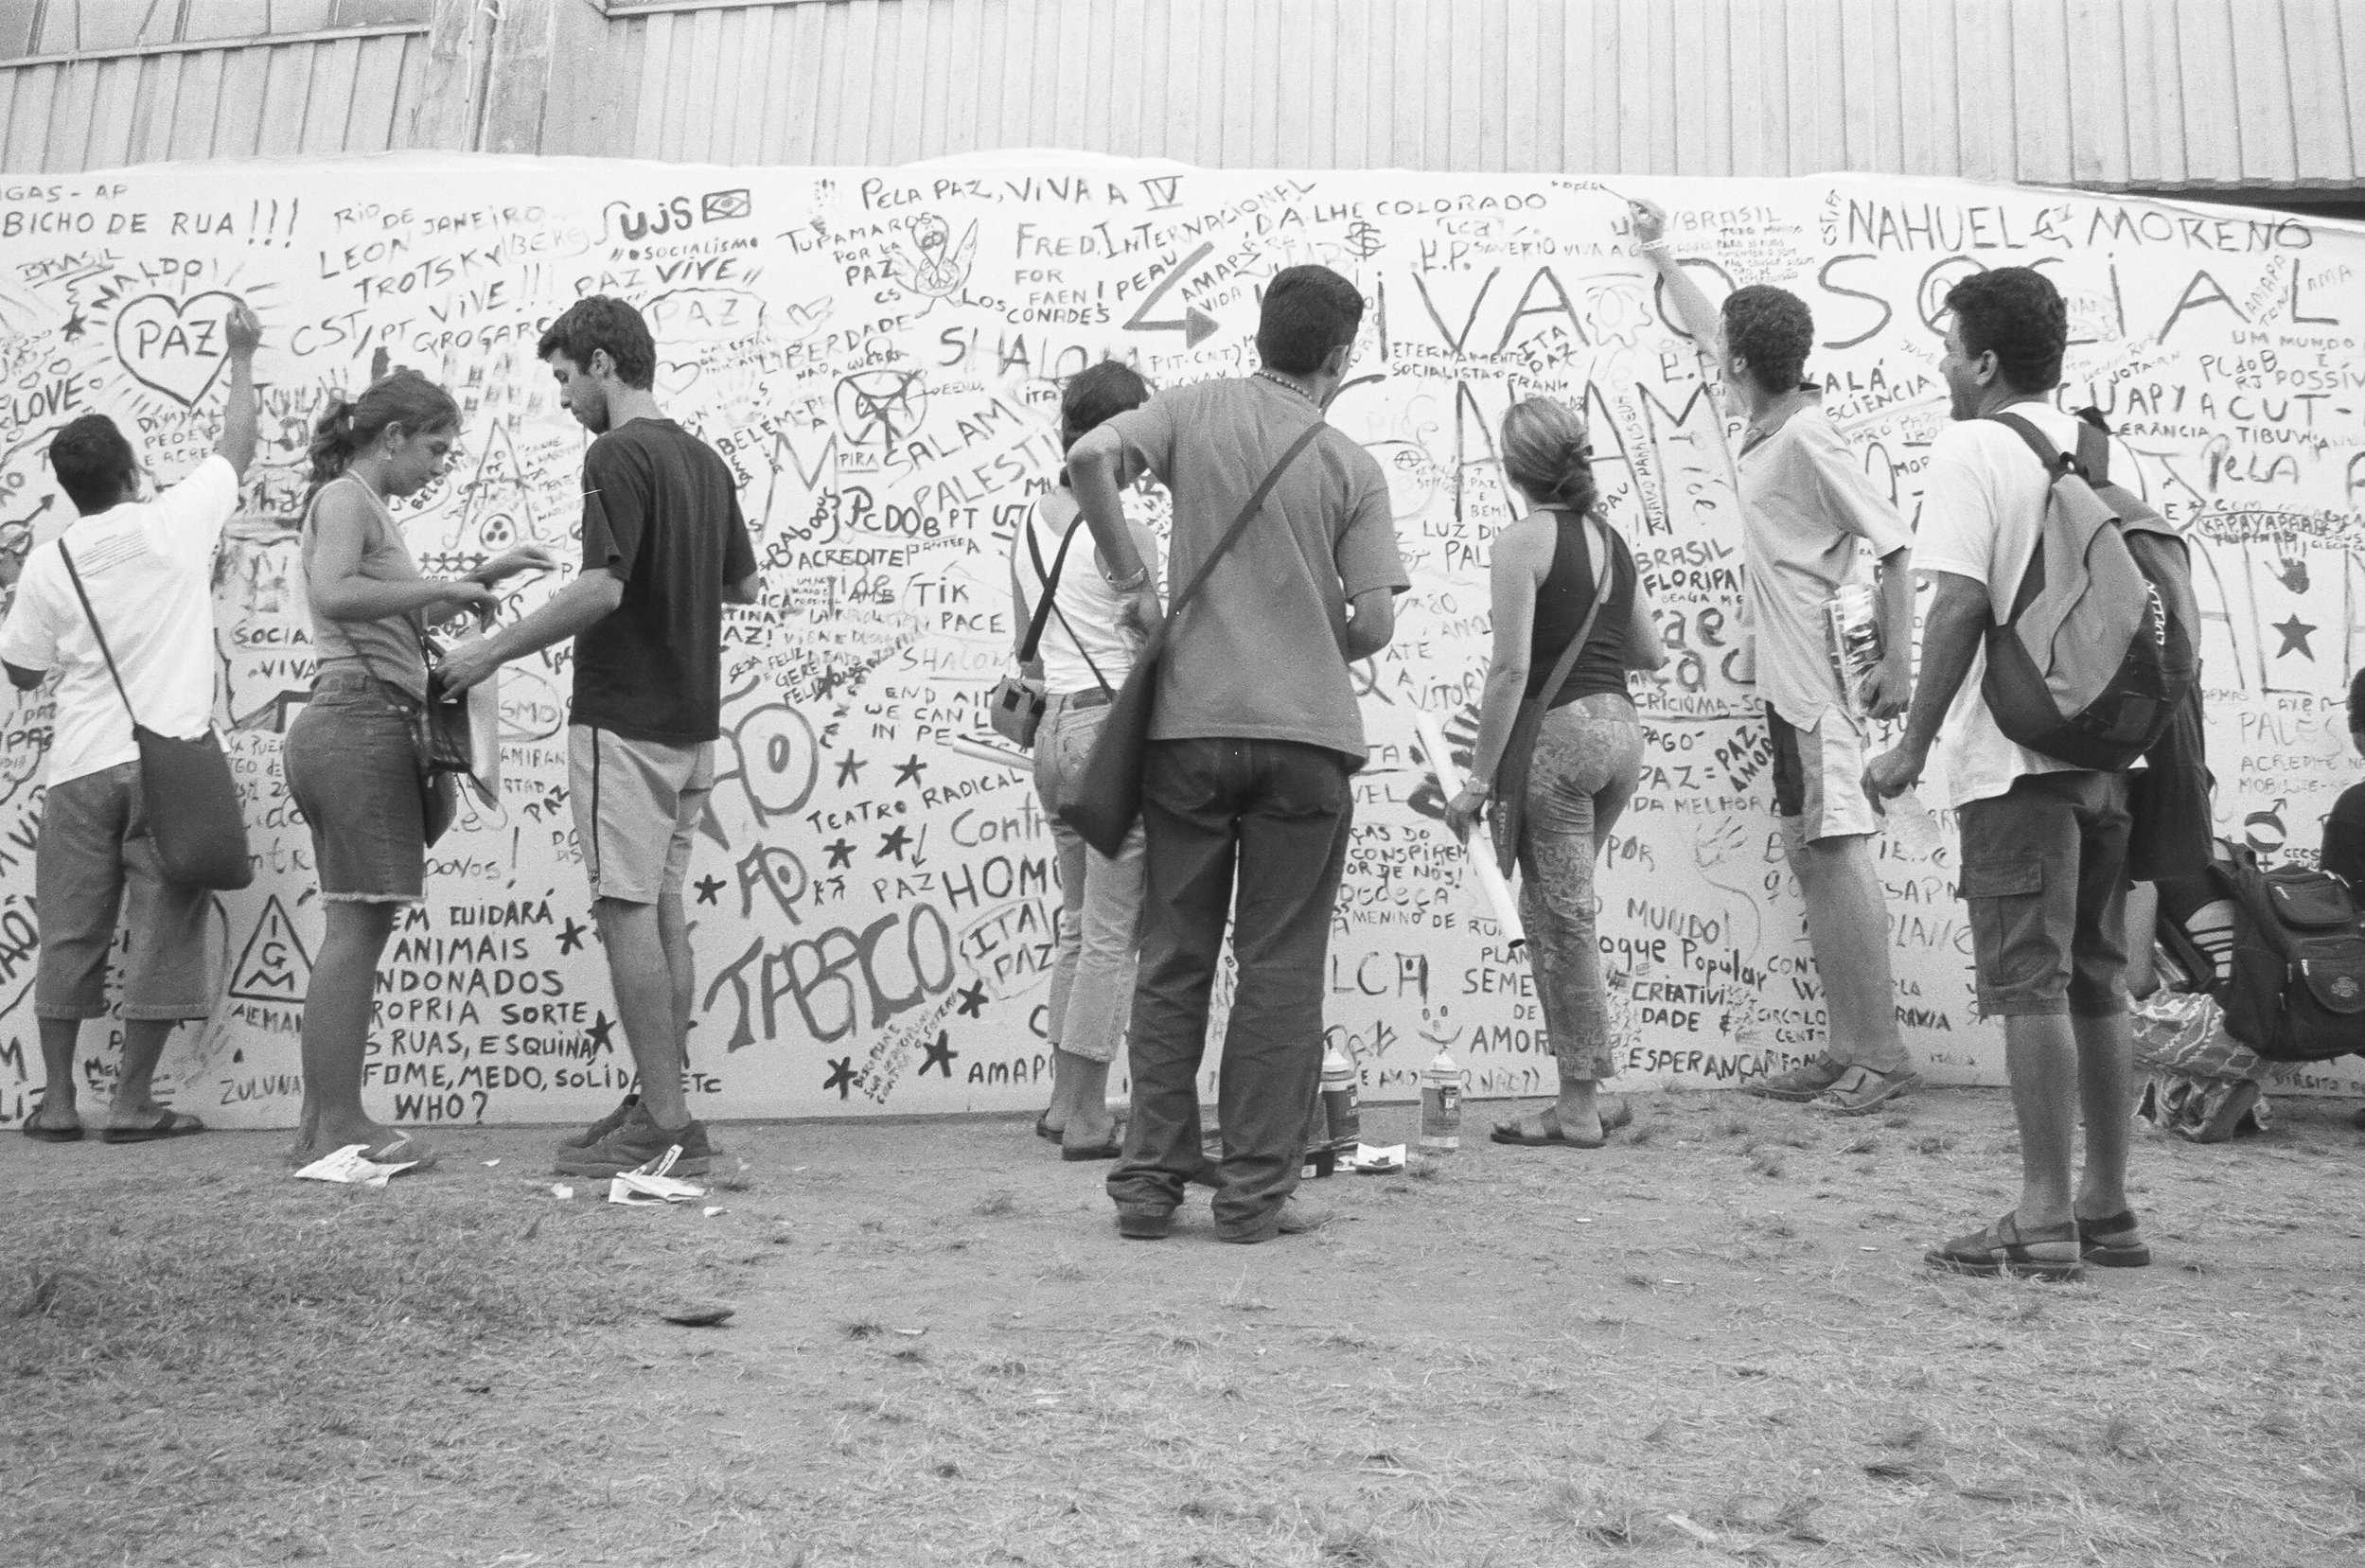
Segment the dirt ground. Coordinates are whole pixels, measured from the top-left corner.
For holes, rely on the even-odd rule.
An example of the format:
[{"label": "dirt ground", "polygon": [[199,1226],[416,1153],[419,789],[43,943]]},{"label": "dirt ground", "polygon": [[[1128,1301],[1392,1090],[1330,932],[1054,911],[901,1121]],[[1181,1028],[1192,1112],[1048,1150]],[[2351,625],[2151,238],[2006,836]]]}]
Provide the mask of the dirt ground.
[{"label": "dirt ground", "polygon": [[[2365,1142],[2342,1103],[2281,1101],[2272,1138],[2211,1149],[2139,1137],[2136,1187],[2159,1261],[2066,1287],[1936,1278],[1918,1263],[1923,1246],[2010,1204],[2014,1139],[2001,1093],[1946,1090],[1863,1123],[1716,1094],[1642,1098],[1637,1124],[1598,1154],[1490,1147],[1483,1128],[1509,1105],[1472,1105],[1464,1148],[1424,1174],[1310,1184],[1336,1221],[1324,1232],[1243,1248],[1214,1242],[1203,1198],[1164,1242],[1120,1241],[1094,1166],[1067,1165],[1014,1120],[728,1127],[733,1173],[705,1205],[645,1211],[550,1193],[547,1128],[450,1132],[443,1169],[376,1192],[293,1182],[276,1160],[286,1135],[224,1133],[144,1148],[0,1142],[0,1561],[9,1564],[673,1564],[1403,1565],[1646,1564],[1738,1558],[1770,1563],[2354,1563],[2365,1557]],[[654,1313],[678,1296],[735,1303],[723,1328],[676,1328]],[[1410,1109],[1368,1110],[1367,1136],[1404,1136]]]}]

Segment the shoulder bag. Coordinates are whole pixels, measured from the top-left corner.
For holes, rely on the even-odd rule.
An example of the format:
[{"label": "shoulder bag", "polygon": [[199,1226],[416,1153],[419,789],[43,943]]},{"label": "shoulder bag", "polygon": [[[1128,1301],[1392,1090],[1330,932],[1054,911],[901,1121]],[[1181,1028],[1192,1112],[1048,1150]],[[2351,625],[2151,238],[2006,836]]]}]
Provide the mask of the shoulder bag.
[{"label": "shoulder bag", "polygon": [[218,890],[236,890],[251,885],[254,873],[238,792],[224,755],[211,728],[200,738],[185,739],[160,734],[141,725],[72,556],[61,540],[61,555],[131,721],[138,752],[143,813],[166,879],[180,885]]},{"label": "shoulder bag", "polygon": [[[1600,531],[1606,548],[1593,605],[1542,687],[1519,708],[1493,778],[1491,823],[1499,869],[1507,878],[1513,872],[1524,831],[1527,788],[1538,732],[1551,703],[1566,681],[1615,587],[1619,563],[1616,537],[1602,523]],[[1579,521],[1581,528],[1596,520],[1589,517]]]},{"label": "shoulder bag", "polygon": [[1326,426],[1318,418],[1284,451],[1187,585],[1173,599],[1165,619],[1136,659],[1125,683],[1111,704],[1091,754],[1069,800],[1061,806],[1059,818],[1103,855],[1115,857],[1140,814],[1144,767],[1159,666],[1176,624],[1218,565],[1260,512],[1280,476]]},{"label": "shoulder bag", "polygon": [[[425,694],[417,722],[424,843],[433,846],[457,816],[459,778],[468,778],[479,799],[488,807],[498,802],[498,669],[457,698],[447,693],[438,666],[441,649],[420,625],[417,634],[425,673]],[[480,625],[489,623],[489,613],[480,616]],[[486,735],[486,745],[479,747],[478,735]]]}]

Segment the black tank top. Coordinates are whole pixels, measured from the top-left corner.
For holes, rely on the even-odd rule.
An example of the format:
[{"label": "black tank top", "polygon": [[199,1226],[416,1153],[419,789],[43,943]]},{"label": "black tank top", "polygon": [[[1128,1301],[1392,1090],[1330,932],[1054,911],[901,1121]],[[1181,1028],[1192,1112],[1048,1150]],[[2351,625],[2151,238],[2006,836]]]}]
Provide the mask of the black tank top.
[{"label": "black tank top", "polygon": [[[1526,696],[1538,695],[1592,608],[1597,588],[1589,551],[1597,531],[1589,519],[1568,511],[1554,511],[1559,535],[1549,573],[1538,591],[1531,636],[1530,661]],[[1611,590],[1565,682],[1547,706],[1557,708],[1592,695],[1628,695],[1625,649],[1636,586],[1636,567],[1624,540],[1605,524],[1602,530],[1613,542]]]}]

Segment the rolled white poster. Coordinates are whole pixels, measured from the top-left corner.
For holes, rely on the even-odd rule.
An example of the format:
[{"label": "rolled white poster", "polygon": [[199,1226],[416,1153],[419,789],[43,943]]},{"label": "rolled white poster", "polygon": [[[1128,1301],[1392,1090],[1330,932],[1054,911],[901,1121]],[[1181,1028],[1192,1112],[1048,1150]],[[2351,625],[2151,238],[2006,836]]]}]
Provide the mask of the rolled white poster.
[{"label": "rolled white poster", "polygon": [[1005,747],[967,736],[957,736],[943,740],[941,744],[959,754],[996,765],[1022,774],[1032,774],[1035,763],[1030,755]]},{"label": "rolled white poster", "polygon": [[[1508,939],[1511,950],[1523,948],[1527,941],[1514,898],[1496,863],[1490,841],[1484,834],[1474,834],[1463,846],[1486,898]],[[1423,749],[1446,799],[1451,802],[1462,789],[1462,779],[1450,755],[1438,722],[1425,711],[1414,710],[1414,720]]]}]

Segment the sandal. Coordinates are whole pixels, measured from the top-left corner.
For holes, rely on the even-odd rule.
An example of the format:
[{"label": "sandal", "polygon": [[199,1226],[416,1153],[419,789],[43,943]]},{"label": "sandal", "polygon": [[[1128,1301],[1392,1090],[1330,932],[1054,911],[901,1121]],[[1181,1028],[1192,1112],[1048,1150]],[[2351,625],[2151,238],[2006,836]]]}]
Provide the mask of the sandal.
[{"label": "sandal", "polygon": [[[1497,1123],[1489,1135],[1494,1143],[1527,1147],[1565,1147],[1585,1150],[1603,1148],[1607,1136],[1581,1138],[1571,1136],[1560,1123],[1552,1107],[1532,1116],[1518,1119],[1509,1123]],[[1611,1124],[1610,1117],[1601,1118],[1605,1135]]]},{"label": "sandal", "polygon": [[[85,1136],[85,1129],[79,1124],[70,1127],[55,1127],[39,1125],[28,1116],[21,1130],[25,1136],[40,1141],[54,1143],[68,1143],[79,1141]],[[36,1110],[32,1116],[37,1116],[41,1113]]]},{"label": "sandal", "polygon": [[1121,1135],[1113,1132],[1105,1144],[1078,1147],[1061,1147],[1061,1158],[1068,1162],[1082,1162],[1110,1160],[1120,1157],[1123,1147]]},{"label": "sandal", "polygon": [[[1943,1246],[1925,1253],[1924,1262],[1933,1268],[1979,1277],[2007,1276],[2070,1282],[2082,1277],[2079,1227],[2074,1220],[2029,1232],[2021,1228],[2015,1213],[2007,1213],[1988,1225],[1948,1242]],[[2068,1256],[2037,1256],[2033,1247],[2068,1248]]]},{"label": "sandal", "polygon": [[1860,1066],[1849,1066],[1828,1089],[1809,1100],[1809,1108],[1830,1114],[1854,1117],[1867,1115],[1921,1083],[1920,1075],[1907,1067],[1889,1074]]},{"label": "sandal", "polygon": [[101,1132],[101,1140],[110,1144],[128,1144],[179,1137],[203,1132],[207,1129],[199,1118],[167,1109],[161,1113],[162,1119],[150,1125],[133,1127],[109,1127]]},{"label": "sandal", "polygon": [[2128,1210],[2094,1219],[2077,1218],[2076,1224],[2083,1260],[2101,1267],[2145,1267],[2152,1261],[2150,1248],[2141,1240],[2136,1217]]}]

